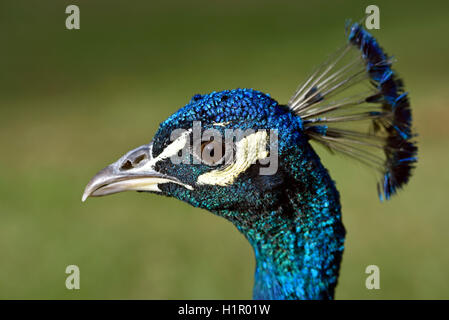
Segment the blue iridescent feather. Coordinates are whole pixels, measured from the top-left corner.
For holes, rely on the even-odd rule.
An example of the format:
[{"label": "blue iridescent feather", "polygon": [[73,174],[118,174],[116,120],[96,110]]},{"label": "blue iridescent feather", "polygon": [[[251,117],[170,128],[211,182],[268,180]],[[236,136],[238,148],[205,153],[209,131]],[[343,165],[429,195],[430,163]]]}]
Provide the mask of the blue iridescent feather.
[{"label": "blue iridescent feather", "polygon": [[403,91],[401,80],[397,78],[389,63],[381,63],[388,60],[388,59],[374,38],[358,24],[356,22],[350,29],[349,41],[361,50],[364,58],[367,62],[367,69],[376,86],[383,95],[383,109],[394,114],[392,124],[386,129],[390,132],[387,145],[395,151],[390,152],[386,149],[387,155],[386,171],[384,175],[385,182],[383,188],[386,199],[395,193],[398,188],[407,183],[414,163],[417,161],[416,155],[417,149],[414,143],[409,140],[413,137],[411,131],[411,114],[409,102],[407,97],[408,93]]},{"label": "blue iridescent feather", "polygon": [[[381,48],[375,38],[358,23],[354,23],[348,29],[348,43],[314,75],[308,80],[312,85],[303,88],[302,96],[297,93],[288,105],[304,120],[306,131],[312,139],[322,143],[331,150],[341,152],[365,163],[377,169],[383,175],[378,184],[379,198],[388,199],[407,183],[417,158],[417,149],[411,127],[412,118],[407,92],[404,92],[402,81],[392,69],[392,60]],[[357,52],[350,57],[348,63],[338,70],[337,64],[352,51],[358,51],[361,58],[358,63]],[[364,130],[352,130],[349,122],[367,123]],[[346,90],[351,89],[357,92],[357,85],[362,93],[357,95],[352,92],[350,96],[345,96]],[[332,128],[340,123],[345,123],[345,128]],[[340,93],[344,98],[329,101]],[[314,95],[321,99],[309,99]],[[338,116],[330,116],[339,112]]]}]

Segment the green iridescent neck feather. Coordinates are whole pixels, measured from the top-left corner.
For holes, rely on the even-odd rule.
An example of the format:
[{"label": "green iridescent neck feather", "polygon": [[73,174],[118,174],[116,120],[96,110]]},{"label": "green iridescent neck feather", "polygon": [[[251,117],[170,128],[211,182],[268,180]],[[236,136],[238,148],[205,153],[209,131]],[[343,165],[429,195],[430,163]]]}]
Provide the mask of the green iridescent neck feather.
[{"label": "green iridescent neck feather", "polygon": [[327,171],[321,164],[318,157],[309,145],[306,149],[303,144],[301,149],[287,151],[289,156],[284,157],[276,177],[266,177],[264,183],[269,186],[270,190],[260,190],[260,194],[254,195],[254,199],[260,199],[261,194],[265,194],[263,205],[255,203],[252,207],[245,202],[245,206],[216,211],[215,213],[229,220],[243,233],[254,249],[256,265],[253,294],[253,299],[332,299],[337,282],[344,245],[345,231],[341,220],[339,195]]}]

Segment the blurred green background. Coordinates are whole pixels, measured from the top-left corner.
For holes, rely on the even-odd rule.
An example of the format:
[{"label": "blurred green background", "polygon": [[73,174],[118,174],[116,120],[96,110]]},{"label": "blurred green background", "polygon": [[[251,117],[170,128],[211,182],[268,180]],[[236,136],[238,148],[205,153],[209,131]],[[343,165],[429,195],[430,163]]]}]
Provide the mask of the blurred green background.
[{"label": "blurred green background", "polygon": [[[227,221],[174,199],[145,194],[127,193],[81,202],[82,190],[93,174],[132,148],[150,141],[159,123],[186,103],[193,94],[240,87],[252,87],[269,93],[284,104],[313,67],[321,62],[345,40],[344,25],[347,18],[360,20],[369,1],[108,1],[35,1],[1,0],[0,5],[0,109],[0,298],[35,298],[212,299],[251,298],[254,266],[253,252],[244,237]],[[449,203],[447,193],[449,184],[448,57],[449,6],[446,1],[375,1],[381,12],[381,29],[373,32],[387,51],[398,59],[396,68],[404,79],[411,98],[416,128],[419,133],[419,163],[411,182],[398,196],[388,203],[379,203],[372,174],[355,163],[319,150],[341,193],[347,240],[336,299],[449,299]],[[81,272],[81,290],[70,291],[65,288],[65,267],[71,264],[79,265]],[[371,264],[379,265],[381,272],[381,290],[365,289],[365,267]],[[68,4],[78,4],[81,12],[81,30],[67,30],[65,9]]]}]

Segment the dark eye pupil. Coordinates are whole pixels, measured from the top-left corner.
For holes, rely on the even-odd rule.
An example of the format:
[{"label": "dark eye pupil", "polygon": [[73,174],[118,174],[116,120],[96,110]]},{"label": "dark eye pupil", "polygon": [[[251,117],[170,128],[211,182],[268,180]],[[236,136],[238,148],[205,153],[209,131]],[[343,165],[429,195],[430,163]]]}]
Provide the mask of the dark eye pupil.
[{"label": "dark eye pupil", "polygon": [[[207,164],[211,165],[216,164],[221,161],[223,157],[225,154],[225,146],[224,144],[217,141],[207,141],[202,143],[201,148],[201,152],[202,160]],[[220,153],[221,150],[221,155]]]}]

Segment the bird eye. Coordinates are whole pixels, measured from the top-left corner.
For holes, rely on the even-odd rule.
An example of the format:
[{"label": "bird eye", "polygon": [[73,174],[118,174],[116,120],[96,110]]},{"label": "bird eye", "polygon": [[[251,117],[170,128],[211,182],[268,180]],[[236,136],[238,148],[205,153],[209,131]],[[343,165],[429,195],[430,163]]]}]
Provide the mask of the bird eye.
[{"label": "bird eye", "polygon": [[220,141],[206,141],[201,143],[201,158],[204,163],[208,165],[216,165],[221,163],[225,155],[225,144]]}]

